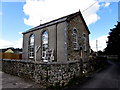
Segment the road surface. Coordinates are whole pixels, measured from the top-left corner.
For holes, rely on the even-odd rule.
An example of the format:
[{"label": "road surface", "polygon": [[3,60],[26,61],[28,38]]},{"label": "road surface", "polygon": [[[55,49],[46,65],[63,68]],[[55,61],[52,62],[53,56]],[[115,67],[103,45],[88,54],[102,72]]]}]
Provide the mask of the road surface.
[{"label": "road surface", "polygon": [[120,90],[120,63],[116,62],[108,61],[109,65],[103,70],[99,72],[97,72],[91,76],[89,77],[88,78],[86,81],[81,84],[80,84],[76,86],[70,87],[67,89],[64,90],[83,90],[81,89],[85,90],[86,89],[95,90],[99,89],[98,90],[103,88],[105,90],[110,90],[108,89],[112,90],[110,89],[115,90]]},{"label": "road surface", "polygon": [[[0,81],[3,81],[1,82],[0,83],[0,90],[1,90],[1,88],[4,90],[4,89],[7,90],[5,89],[10,90],[8,89],[13,90],[19,90],[18,88],[21,88],[20,90],[23,90],[21,89],[24,88],[37,88],[38,89],[39,87],[40,90],[45,88],[44,87],[40,85],[33,83],[35,82],[27,81],[25,80],[16,76],[10,75],[0,71],[0,75],[2,78],[0,78]],[[1,75],[2,75],[3,76],[1,76]]]}]

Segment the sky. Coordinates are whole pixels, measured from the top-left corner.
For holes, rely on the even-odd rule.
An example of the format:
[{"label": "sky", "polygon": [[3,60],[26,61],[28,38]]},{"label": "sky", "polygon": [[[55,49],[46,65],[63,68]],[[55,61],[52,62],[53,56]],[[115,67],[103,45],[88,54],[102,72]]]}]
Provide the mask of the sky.
[{"label": "sky", "polygon": [[98,50],[104,50],[105,46],[106,48],[106,43],[108,34],[110,31],[110,29],[114,28],[117,23],[118,19],[118,1],[120,0],[1,0],[0,5],[0,48],[14,47],[15,48],[22,48],[22,43],[23,39],[22,32],[29,30],[29,29],[38,25],[41,23],[43,23],[59,18],[63,16],[70,15],[68,14],[74,13],[80,10],[91,33],[89,39],[90,37],[90,45],[93,50],[96,51],[96,39],[98,42]]}]

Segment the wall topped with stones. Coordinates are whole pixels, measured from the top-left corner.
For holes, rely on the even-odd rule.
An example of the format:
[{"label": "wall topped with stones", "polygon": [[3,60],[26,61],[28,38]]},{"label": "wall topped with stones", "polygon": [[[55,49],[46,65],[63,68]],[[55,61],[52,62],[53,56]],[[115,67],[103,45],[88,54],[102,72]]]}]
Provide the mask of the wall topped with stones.
[{"label": "wall topped with stones", "polygon": [[30,61],[20,60],[2,60],[2,71],[7,73],[10,74],[15,75],[21,77],[25,79],[28,79],[33,81],[37,83],[39,83],[47,87],[52,86],[56,86],[54,85],[59,84],[59,86],[64,86],[68,84],[70,80],[74,78],[75,77],[81,77],[82,73],[82,66],[81,61],[75,61],[69,62],[71,61],[64,63],[53,62],[51,63],[43,63]]}]

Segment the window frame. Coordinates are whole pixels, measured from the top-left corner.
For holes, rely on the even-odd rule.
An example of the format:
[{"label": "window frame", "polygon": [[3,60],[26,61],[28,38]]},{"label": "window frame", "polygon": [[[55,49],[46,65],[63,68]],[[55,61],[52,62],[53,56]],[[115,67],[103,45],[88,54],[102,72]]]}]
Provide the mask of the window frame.
[{"label": "window frame", "polygon": [[[28,53],[28,55],[29,59],[33,59],[35,54],[35,35],[33,34],[31,34],[29,38]],[[33,38],[33,42],[32,40]]]},{"label": "window frame", "polygon": [[78,30],[75,28],[73,28],[72,33],[72,40],[73,48],[74,50],[78,50],[79,49],[78,46]]},{"label": "window frame", "polygon": [[[44,30],[41,35],[41,44],[42,48],[41,52],[42,54],[41,59],[44,60],[42,61],[47,60],[48,63],[47,54],[47,52],[49,48],[49,31],[48,30]],[[47,41],[48,39],[47,44],[43,44],[43,36],[46,31],[47,33]],[[43,49],[44,47],[42,46],[47,45],[47,49],[46,47],[44,51]]]}]

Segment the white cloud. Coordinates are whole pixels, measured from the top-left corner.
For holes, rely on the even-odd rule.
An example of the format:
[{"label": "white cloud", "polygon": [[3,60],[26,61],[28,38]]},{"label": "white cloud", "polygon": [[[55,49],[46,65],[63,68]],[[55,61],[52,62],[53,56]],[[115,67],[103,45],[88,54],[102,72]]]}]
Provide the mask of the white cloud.
[{"label": "white cloud", "polygon": [[98,0],[96,1],[103,2],[119,2],[120,0]]},{"label": "white cloud", "polygon": [[100,19],[100,18],[97,14],[98,9],[99,11],[100,6],[98,2],[96,3],[86,11],[82,13],[85,20],[87,24],[88,25],[89,25],[96,22],[96,21]]},{"label": "white cloud", "polygon": [[106,46],[106,41],[108,40],[107,37],[109,35],[104,35],[97,38],[98,39],[91,40],[90,41],[90,45],[93,50],[96,51],[96,40],[98,41],[98,50],[102,50],[103,51]]},{"label": "white cloud", "polygon": [[101,7],[109,7],[110,3],[109,2],[105,2],[101,4]]},{"label": "white cloud", "polygon": [[109,3],[107,3],[106,2],[105,7],[107,7],[111,4]]},{"label": "white cloud", "polygon": [[22,48],[22,46],[23,38],[20,38],[20,39],[13,42],[14,45],[12,46],[15,48]]},{"label": "white cloud", "polygon": [[20,39],[12,42],[11,41],[3,40],[1,38],[0,42],[1,44],[0,45],[0,49],[5,48],[11,47],[18,48],[22,48],[22,44],[23,40],[21,37]]},{"label": "white cloud", "polygon": [[26,18],[24,18],[24,23],[31,26],[36,26],[40,24],[40,20],[42,20],[42,23],[44,23],[60,17],[73,13],[79,11],[79,8],[82,12],[84,10],[94,3],[95,3],[92,7],[82,13],[84,17],[86,22],[88,25],[92,23],[94,23],[101,18],[97,15],[97,11],[99,10],[100,6],[98,2],[95,1],[97,0],[82,0],[84,1],[78,0],[27,0],[25,5],[23,7],[23,12],[30,17]]},{"label": "white cloud", "polygon": [[22,35],[22,32],[19,32],[20,35]]},{"label": "white cloud", "polygon": [[25,0],[1,0],[1,2],[25,2]]},{"label": "white cloud", "polygon": [[0,44],[1,42],[0,47],[1,48],[7,48],[9,45],[10,47],[14,44],[12,42],[4,40],[0,40]]}]

